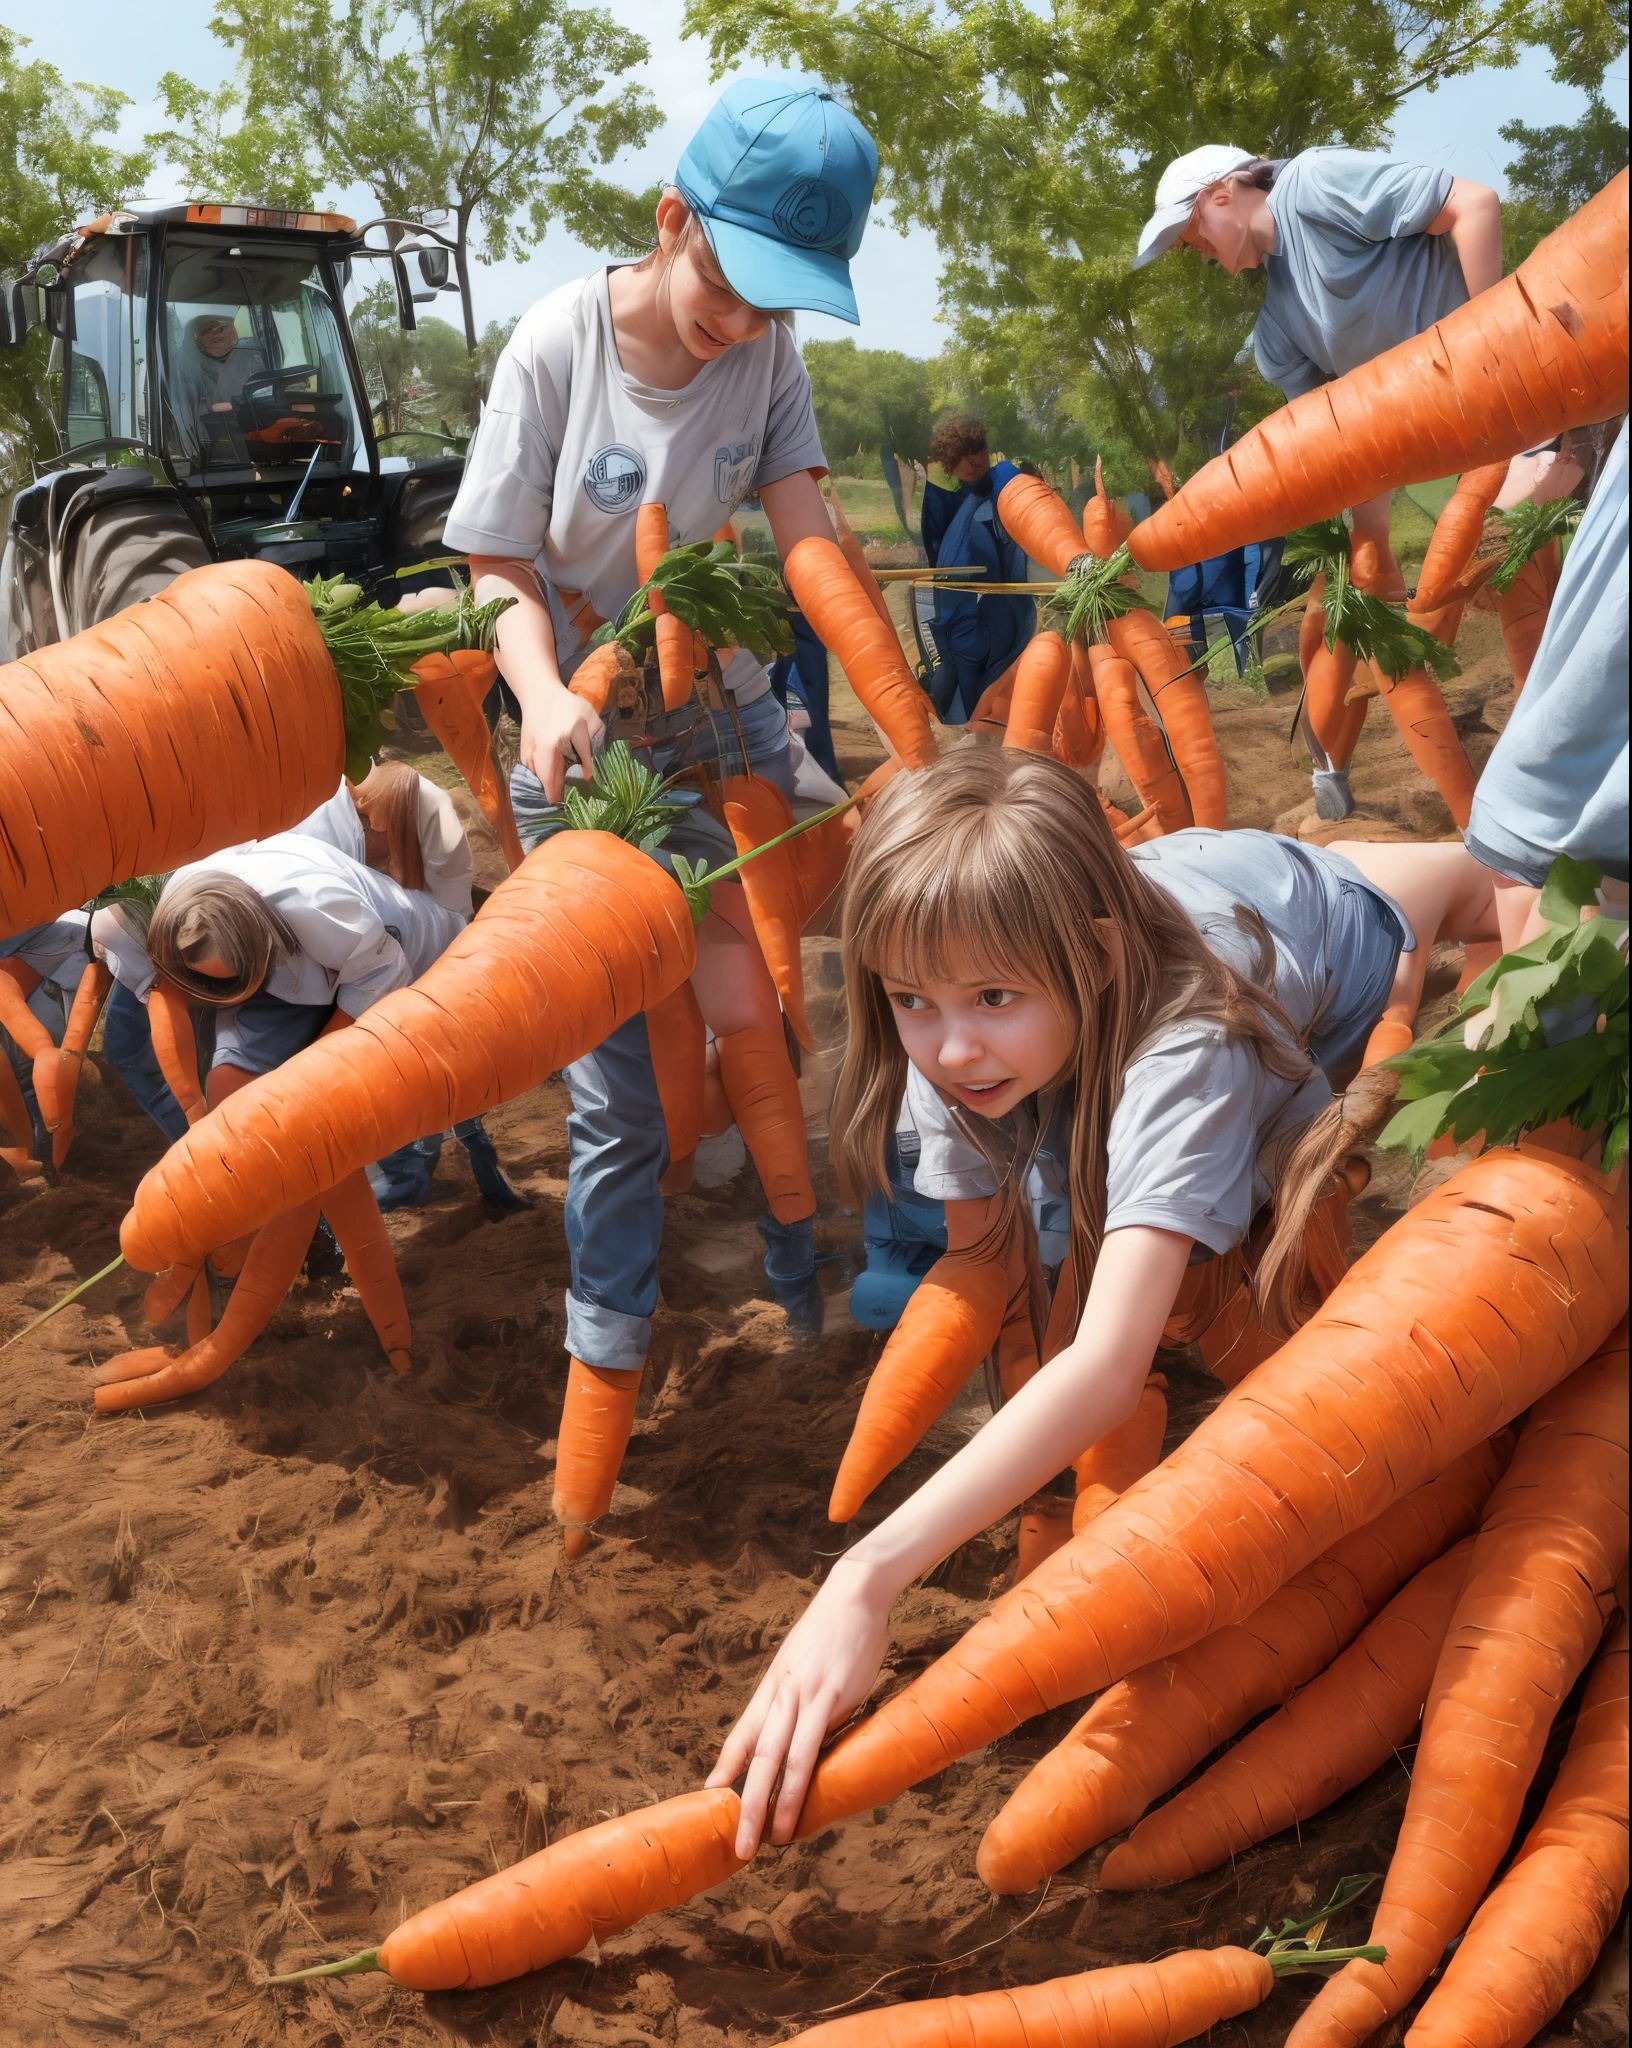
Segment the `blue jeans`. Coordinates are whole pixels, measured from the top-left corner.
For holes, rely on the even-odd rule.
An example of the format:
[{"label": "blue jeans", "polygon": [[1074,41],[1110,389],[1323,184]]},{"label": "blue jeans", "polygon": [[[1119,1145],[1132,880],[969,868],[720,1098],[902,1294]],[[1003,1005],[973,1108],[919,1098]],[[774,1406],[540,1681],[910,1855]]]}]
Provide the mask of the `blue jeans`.
[{"label": "blue jeans", "polygon": [[[637,1370],[644,1361],[658,1295],[658,1259],[663,1229],[663,1203],[659,1182],[670,1161],[660,1097],[650,1055],[645,1014],[632,1016],[595,1049],[563,1070],[573,1105],[568,1119],[569,1169],[564,1221],[571,1271],[567,1300],[566,1348],[586,1364],[609,1369]],[[749,763],[791,795],[787,722],[781,704],[769,692],[738,712]],[[518,765],[511,778],[512,802],[522,843],[528,850],[565,825],[561,812],[544,801],[542,785],[530,770]],[[728,838],[706,812],[677,826],[655,855],[702,852],[715,861],[735,853]],[[674,764],[671,751],[658,747],[652,764],[661,775]],[[727,757],[736,745],[729,719],[720,718]],[[697,735],[696,752],[702,758],[714,752],[706,732]]]},{"label": "blue jeans", "polygon": [[153,1048],[145,1005],[123,984],[115,980],[104,1014],[104,1051],[133,1101],[148,1114],[172,1144],[185,1135],[188,1127],[186,1118],[165,1079]]},{"label": "blue jeans", "polygon": [[914,1134],[906,1141],[892,1136],[885,1151],[890,1194],[875,1193],[867,1199],[862,1216],[867,1265],[852,1287],[849,1307],[852,1318],[866,1328],[882,1331],[894,1329],[916,1287],[947,1248],[944,1204],[919,1194],[912,1183],[920,1147]]}]

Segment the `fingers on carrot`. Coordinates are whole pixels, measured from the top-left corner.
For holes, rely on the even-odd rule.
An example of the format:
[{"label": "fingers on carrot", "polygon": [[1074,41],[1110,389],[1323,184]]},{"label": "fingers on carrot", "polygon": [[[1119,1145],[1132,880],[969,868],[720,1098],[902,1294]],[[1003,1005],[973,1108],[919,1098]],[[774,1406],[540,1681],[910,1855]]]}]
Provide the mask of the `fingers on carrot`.
[{"label": "fingers on carrot", "polygon": [[1388,1950],[1385,1963],[1353,1962],[1324,1986],[1288,2036],[1292,2048],[1352,2048],[1403,2008],[1439,1962],[1448,1941],[1463,1929],[1509,1846],[1555,1715],[1599,1645],[1627,1556],[1628,1414],[1627,1323],[1623,1319],[1591,1359],[1535,1406],[1507,1472],[1492,1494],[1424,1707],[1405,1814],[1370,1936]]},{"label": "fingers on carrot", "polygon": [[345,1259],[347,1271],[391,1365],[399,1375],[407,1372],[412,1364],[411,1329],[400,1278],[386,1225],[365,1171],[359,1168],[322,1197],[322,1207]]},{"label": "fingers on carrot", "polygon": [[1037,1713],[1095,1690],[1248,1615],[1344,1530],[1370,1519],[1522,1411],[1590,1354],[1626,1308],[1626,1195],[1591,1169],[1542,1150],[1491,1149],[1421,1201],[1354,1265],[1307,1323],[1223,1402],[1157,1470],[979,1621],[955,1648],[832,1748],[819,1766],[799,1826],[804,1836],[887,1798]]},{"label": "fingers on carrot", "polygon": [[828,1512],[830,1520],[848,1523],[884,1477],[909,1455],[996,1343],[1011,1293],[1010,1277],[1003,1258],[949,1253],[935,1263],[913,1291],[869,1381],[835,1481]]},{"label": "fingers on carrot", "polygon": [[716,1038],[720,1080],[738,1128],[758,1172],[769,1207],[778,1222],[789,1224],[815,1215],[815,1198],[810,1173],[803,1105],[779,1019],[772,1023],[757,1023]]},{"label": "fingers on carrot", "polygon": [[1011,705],[1003,743],[1007,747],[1042,754],[1052,754],[1057,720],[1072,677],[1070,651],[1061,634],[1041,631],[1028,643],[1017,664]]},{"label": "fingers on carrot", "polygon": [[[808,1051],[813,1045],[805,1004],[801,941],[804,904],[793,859],[795,841],[759,856],[739,872],[758,944],[797,1042]],[[786,794],[764,776],[729,776],[720,788],[727,822],[739,854],[765,845],[793,827],[793,814]]]},{"label": "fingers on carrot", "polygon": [[565,1525],[566,1554],[570,1560],[581,1556],[588,1545],[591,1525],[608,1511],[632,1431],[643,1370],[619,1370],[590,1366],[571,1356],[557,1450],[552,1507],[557,1519]]},{"label": "fingers on carrot", "polygon": [[799,541],[785,558],[784,575],[788,590],[823,644],[835,654],[852,689],[894,753],[909,767],[928,765],[938,757],[927,697],[909,671],[896,630],[877,613],[837,543],[817,534]]},{"label": "fingers on carrot", "polygon": [[1171,570],[1326,517],[1386,490],[1505,459],[1564,430],[1624,411],[1627,398],[1627,173],[1623,170],[1537,247],[1515,273],[1417,336],[1277,410],[1204,468],[1128,537],[1133,558],[1146,570]]}]

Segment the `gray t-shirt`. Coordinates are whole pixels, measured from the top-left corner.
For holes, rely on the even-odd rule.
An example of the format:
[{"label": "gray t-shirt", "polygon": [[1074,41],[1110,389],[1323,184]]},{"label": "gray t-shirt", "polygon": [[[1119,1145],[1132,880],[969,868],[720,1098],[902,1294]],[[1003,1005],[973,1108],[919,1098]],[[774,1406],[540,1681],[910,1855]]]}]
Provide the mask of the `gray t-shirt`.
[{"label": "gray t-shirt", "polygon": [[[1271,1074],[1252,1049],[1209,1022],[1185,1022],[1146,1043],[1130,1064],[1108,1136],[1106,1229],[1145,1225],[1187,1235],[1217,1254],[1238,1244],[1272,1191],[1261,1160],[1271,1146],[1306,1126],[1332,1098],[1326,1073],[1349,1060],[1383,1010],[1400,951],[1415,948],[1405,913],[1339,855],[1269,833],[1196,828],[1131,849],[1142,871],[1181,906],[1216,955],[1251,978],[1257,972],[1258,944],[1234,917],[1238,904],[1258,913],[1275,944],[1273,991],[1319,1065],[1302,1081]],[[988,1197],[998,1185],[986,1157],[961,1128],[953,1108],[916,1069],[909,1068],[906,1106],[923,1145],[914,1183],[918,1193],[944,1201]],[[1046,1228],[1063,1257],[1071,1105],[1062,1099],[1045,1136],[1028,1190],[1041,1242]]]},{"label": "gray t-shirt", "polygon": [[1539,649],[1526,684],[1476,788],[1465,842],[1482,863],[1520,882],[1539,887],[1559,853],[1594,863],[1615,880],[1628,881],[1628,433],[1625,421],[1568,552]]},{"label": "gray t-shirt", "polygon": [[1425,232],[1448,201],[1453,174],[1377,153],[1327,147],[1307,150],[1283,166],[1267,199],[1276,225],[1276,250],[1265,258],[1266,294],[1253,338],[1261,373],[1293,399],[1424,331],[1468,300],[1459,256],[1450,236]]},{"label": "gray t-shirt", "polygon": [[[814,418],[809,380],[791,327],[774,318],[758,338],[725,351],[678,391],[648,387],[626,374],[617,352],[605,269],[553,292],[523,316],[502,352],[444,535],[449,548],[536,561],[550,598],[562,674],[569,677],[587,650],[588,633],[572,623],[584,598],[602,620],[614,618],[639,586],[635,542],[636,513],[646,501],[664,504],[674,545],[709,539],[759,488],[824,462]],[[751,702],[770,688],[765,669],[740,649],[724,674],[739,703]]]}]

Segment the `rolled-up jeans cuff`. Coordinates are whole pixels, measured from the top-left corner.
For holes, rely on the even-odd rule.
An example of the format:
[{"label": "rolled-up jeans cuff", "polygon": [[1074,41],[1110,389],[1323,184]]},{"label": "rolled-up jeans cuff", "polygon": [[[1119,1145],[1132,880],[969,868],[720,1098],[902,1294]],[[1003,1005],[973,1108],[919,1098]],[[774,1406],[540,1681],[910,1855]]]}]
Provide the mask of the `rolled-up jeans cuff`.
[{"label": "rolled-up jeans cuff", "polygon": [[585,1301],[569,1290],[566,1296],[566,1349],[585,1364],[611,1370],[640,1370],[650,1344],[651,1319]]}]

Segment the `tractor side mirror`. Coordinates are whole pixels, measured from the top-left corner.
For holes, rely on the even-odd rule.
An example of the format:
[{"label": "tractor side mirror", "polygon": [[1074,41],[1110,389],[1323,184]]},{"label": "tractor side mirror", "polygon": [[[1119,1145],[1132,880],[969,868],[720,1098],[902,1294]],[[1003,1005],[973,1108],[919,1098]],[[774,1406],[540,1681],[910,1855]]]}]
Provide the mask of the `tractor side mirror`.
[{"label": "tractor side mirror", "polygon": [[435,291],[447,289],[450,277],[450,254],[444,247],[422,248],[418,253],[418,266],[421,278],[425,285]]},{"label": "tractor side mirror", "polygon": [[20,349],[26,342],[31,331],[44,321],[43,292],[39,285],[18,282],[10,290],[5,346]]},{"label": "tractor side mirror", "polygon": [[411,282],[405,260],[400,256],[392,255],[390,263],[397,304],[400,328],[405,332],[416,332],[417,324]]},{"label": "tractor side mirror", "polygon": [[43,295],[44,323],[54,337],[71,343],[75,337],[73,300],[71,288],[65,280],[44,287]]}]

